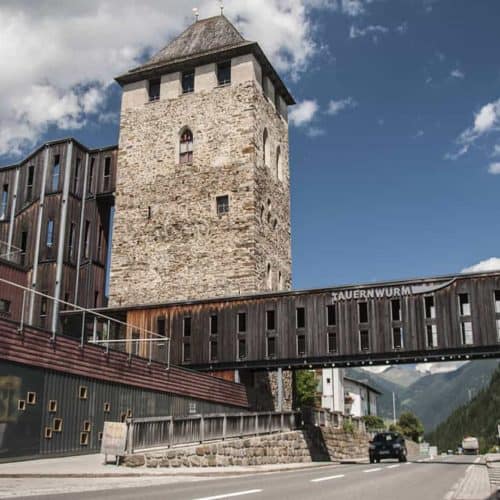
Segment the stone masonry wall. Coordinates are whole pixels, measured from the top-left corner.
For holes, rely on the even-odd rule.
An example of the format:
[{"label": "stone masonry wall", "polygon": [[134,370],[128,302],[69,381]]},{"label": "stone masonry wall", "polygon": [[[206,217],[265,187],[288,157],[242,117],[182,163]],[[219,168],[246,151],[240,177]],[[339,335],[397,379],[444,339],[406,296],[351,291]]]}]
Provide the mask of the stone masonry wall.
[{"label": "stone masonry wall", "polygon": [[332,461],[338,461],[346,459],[357,459],[361,458],[368,459],[368,453],[369,435],[364,432],[350,432],[331,427],[320,427],[321,436]]},{"label": "stone masonry wall", "polygon": [[[289,188],[288,159],[288,127],[256,84],[249,82],[184,95],[173,99],[164,99],[122,111],[118,160],[116,202],[110,284],[110,305],[114,306],[252,293],[268,289],[267,265],[271,263],[272,289],[289,289],[291,282]],[[194,137],[193,164],[178,164],[179,133],[186,126],[190,126]],[[270,149],[269,167],[263,166],[262,139],[264,127],[268,128]],[[216,196],[229,194],[229,213],[220,216],[216,214]],[[278,144],[281,149],[283,179],[279,180],[272,168]],[[280,287],[279,272],[283,278]]]}]

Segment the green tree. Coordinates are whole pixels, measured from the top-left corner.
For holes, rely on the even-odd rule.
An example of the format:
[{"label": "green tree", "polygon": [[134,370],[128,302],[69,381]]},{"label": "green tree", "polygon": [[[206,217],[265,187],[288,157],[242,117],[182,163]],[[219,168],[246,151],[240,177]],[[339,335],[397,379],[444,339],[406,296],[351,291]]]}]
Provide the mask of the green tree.
[{"label": "green tree", "polygon": [[375,415],[367,415],[363,417],[367,431],[374,430],[381,430],[386,428],[384,420],[380,417]]},{"label": "green tree", "polygon": [[412,439],[413,441],[418,442],[420,436],[423,436],[424,432],[424,428],[420,420],[417,416],[410,412],[405,412],[400,415],[398,422],[398,426],[401,430],[402,434]]},{"label": "green tree", "polygon": [[306,406],[310,406],[314,404],[317,386],[317,382],[315,372],[308,370],[300,370],[296,372],[295,379],[295,385],[296,397],[297,403],[299,407]]}]

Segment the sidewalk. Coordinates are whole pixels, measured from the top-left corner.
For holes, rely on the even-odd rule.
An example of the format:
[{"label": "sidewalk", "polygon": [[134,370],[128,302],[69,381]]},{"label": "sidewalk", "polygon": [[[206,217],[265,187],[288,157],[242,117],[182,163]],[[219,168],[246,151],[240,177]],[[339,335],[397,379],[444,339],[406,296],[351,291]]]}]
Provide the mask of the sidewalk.
[{"label": "sidewalk", "polygon": [[471,465],[467,468],[465,476],[458,485],[452,497],[453,500],[485,500],[489,498],[492,491],[488,474],[488,470],[486,466],[486,461],[479,458],[477,459],[474,465]]},{"label": "sidewalk", "polygon": [[0,464],[0,478],[104,478],[108,477],[185,476],[210,477],[231,476],[245,474],[272,472],[302,469],[332,465],[332,462],[323,462],[280,464],[274,464],[255,466],[200,467],[156,468],[139,467],[133,468],[118,466],[111,462],[104,464],[104,455],[97,454],[42,459],[18,462],[13,462]]}]

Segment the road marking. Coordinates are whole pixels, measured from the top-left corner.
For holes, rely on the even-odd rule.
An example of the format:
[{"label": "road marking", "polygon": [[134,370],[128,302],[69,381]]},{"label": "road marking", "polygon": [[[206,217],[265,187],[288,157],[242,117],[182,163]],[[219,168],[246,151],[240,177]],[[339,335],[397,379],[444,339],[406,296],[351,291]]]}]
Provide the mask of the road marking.
[{"label": "road marking", "polygon": [[344,474],[340,474],[338,475],[330,476],[318,478],[310,480],[310,482],[317,482],[324,481],[328,480],[342,478],[346,476]]},{"label": "road marking", "polygon": [[262,491],[262,489],[255,489],[253,490],[249,490],[237,492],[218,495],[214,496],[198,498],[194,500],[215,500],[246,495],[263,492]]},{"label": "road marking", "polygon": [[382,470],[382,468],[380,467],[376,468],[374,468],[365,470],[362,472],[370,473],[368,472],[373,472]]},{"label": "road marking", "polygon": [[387,469],[391,469],[400,467],[400,464],[393,464],[395,465],[391,465],[386,467]]}]

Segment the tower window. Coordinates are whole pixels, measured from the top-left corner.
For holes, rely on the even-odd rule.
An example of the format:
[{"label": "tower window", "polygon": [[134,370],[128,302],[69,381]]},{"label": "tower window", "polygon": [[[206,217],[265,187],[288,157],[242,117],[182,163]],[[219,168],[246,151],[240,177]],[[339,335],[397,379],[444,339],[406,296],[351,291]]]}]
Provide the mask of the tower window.
[{"label": "tower window", "polygon": [[359,303],[358,304],[358,309],[359,323],[368,323],[368,303],[366,302],[361,302]]},{"label": "tower window", "polygon": [[335,326],[336,324],[336,306],[334,305],[327,305],[327,326]]},{"label": "tower window", "polygon": [[160,78],[156,78],[158,79],[153,79],[149,81],[149,102],[159,100],[160,96],[160,90],[161,82]]},{"label": "tower window", "polygon": [[266,275],[267,285],[268,289],[272,290],[272,273],[271,264],[268,263],[267,266]]},{"label": "tower window", "polygon": [[217,215],[222,215],[229,212],[229,199],[228,195],[223,195],[225,196],[218,196],[216,199],[216,205]]},{"label": "tower window", "polygon": [[53,246],[54,242],[54,221],[53,219],[49,219],[47,223],[46,242],[46,246],[50,248],[51,247]]},{"label": "tower window", "polygon": [[216,335],[218,332],[218,316],[215,314],[214,314],[210,316],[210,334],[212,335]]},{"label": "tower window", "polygon": [[363,351],[368,351],[369,349],[369,334],[368,330],[360,330],[360,349]]},{"label": "tower window", "polygon": [[425,318],[428,319],[435,319],[436,317],[436,310],[433,296],[428,296],[424,298],[425,312]]},{"label": "tower window", "polygon": [[222,85],[229,84],[231,81],[231,61],[225,61],[227,62],[219,63],[217,66],[217,75],[218,85]]},{"label": "tower window", "polygon": [[27,180],[26,187],[26,202],[27,202],[31,201],[33,193],[34,172],[34,166],[30,165],[28,168]]},{"label": "tower window", "polygon": [[269,331],[274,331],[276,328],[276,315],[275,310],[268,310],[266,313],[266,329]]},{"label": "tower window", "polygon": [[53,167],[52,165],[51,184],[51,190],[53,191],[57,191],[59,187],[60,169],[60,155],[55,155],[54,160]]},{"label": "tower window", "polygon": [[268,133],[267,129],[264,129],[263,136],[263,162],[265,166],[267,166],[269,161],[269,142]]},{"label": "tower window", "polygon": [[182,164],[187,163],[191,163],[193,159],[193,135],[190,129],[186,128],[182,133],[180,138],[179,161]]},{"label": "tower window", "polygon": [[283,176],[282,174],[281,157],[281,150],[280,146],[278,146],[276,152],[276,178],[281,181]]},{"label": "tower window", "polygon": [[237,314],[237,332],[240,333],[246,333],[247,328],[246,323],[246,313],[242,312]]},{"label": "tower window", "polygon": [[297,307],[296,310],[296,329],[305,328],[305,308],[303,307]]},{"label": "tower window", "polygon": [[182,92],[185,93],[190,93],[194,91],[195,78],[195,74],[194,70],[190,70],[182,73]]},{"label": "tower window", "polygon": [[8,198],[9,186],[8,184],[4,184],[2,189],[2,193],[0,205],[0,220],[4,219],[5,218],[7,214]]},{"label": "tower window", "polygon": [[184,317],[183,324],[183,333],[184,337],[190,337],[191,335],[191,317]]}]

